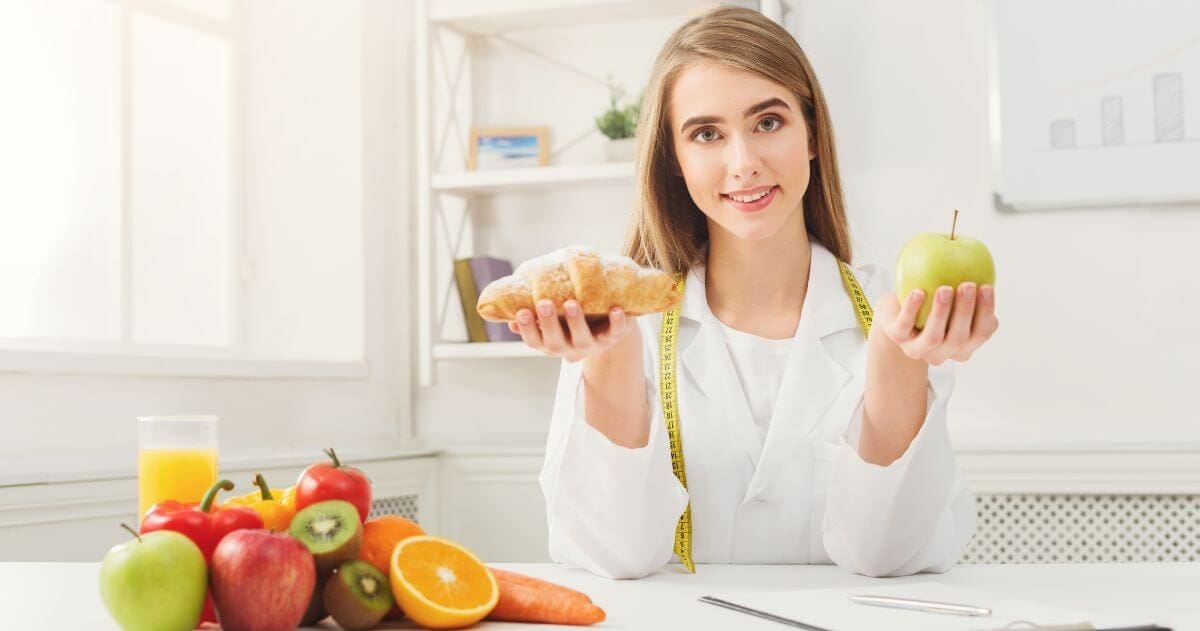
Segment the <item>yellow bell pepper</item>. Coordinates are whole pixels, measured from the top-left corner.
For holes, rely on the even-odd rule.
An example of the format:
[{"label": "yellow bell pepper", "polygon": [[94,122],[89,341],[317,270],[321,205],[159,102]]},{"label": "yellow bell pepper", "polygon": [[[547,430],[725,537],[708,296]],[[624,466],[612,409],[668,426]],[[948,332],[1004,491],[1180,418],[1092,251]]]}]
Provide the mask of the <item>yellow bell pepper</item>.
[{"label": "yellow bell pepper", "polygon": [[259,491],[232,498],[223,505],[245,506],[252,509],[261,516],[266,529],[274,531],[286,531],[295,513],[295,487],[291,487],[285,490],[271,489],[262,474],[257,474],[254,481],[255,486],[259,486]]},{"label": "yellow bell pepper", "polygon": [[296,508],[296,485],[292,486],[287,488],[282,494],[280,502],[284,507],[291,511],[293,516],[297,511]]}]

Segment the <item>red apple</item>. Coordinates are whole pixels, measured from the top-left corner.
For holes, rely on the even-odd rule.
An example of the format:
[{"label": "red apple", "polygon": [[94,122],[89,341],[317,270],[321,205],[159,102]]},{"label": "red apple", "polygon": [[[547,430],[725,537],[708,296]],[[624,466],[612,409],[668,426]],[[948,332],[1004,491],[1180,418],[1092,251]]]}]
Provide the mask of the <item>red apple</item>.
[{"label": "red apple", "polygon": [[304,544],[288,534],[256,529],[235,531],[223,538],[214,551],[211,564],[212,592],[219,622],[223,631],[259,631],[292,630],[298,626],[306,611],[316,583],[315,560]]}]

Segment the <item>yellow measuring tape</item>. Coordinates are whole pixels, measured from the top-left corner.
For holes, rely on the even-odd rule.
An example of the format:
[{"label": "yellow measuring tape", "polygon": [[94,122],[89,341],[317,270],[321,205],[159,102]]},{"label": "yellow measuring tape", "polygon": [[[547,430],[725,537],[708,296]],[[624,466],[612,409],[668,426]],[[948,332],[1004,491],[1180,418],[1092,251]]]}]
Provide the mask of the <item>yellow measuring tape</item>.
[{"label": "yellow measuring tape", "polygon": [[[660,338],[660,397],[668,433],[672,470],[682,486],[687,489],[686,472],[682,447],[677,394],[676,368],[677,362],[677,335],[681,307],[676,307],[664,313]],[[873,311],[866,296],[847,264],[838,260],[843,283],[854,304],[857,318],[864,334],[868,336],[873,318]],[[677,523],[674,544],[674,551],[688,571],[695,573],[695,567],[692,557],[692,523],[690,501]],[[676,290],[683,296],[686,280],[686,273],[677,271],[674,276]]]},{"label": "yellow measuring tape", "polygon": [[838,261],[844,287],[854,303],[857,318],[865,336],[869,336],[870,329],[873,321],[873,310],[867,298],[848,265],[842,261]]}]

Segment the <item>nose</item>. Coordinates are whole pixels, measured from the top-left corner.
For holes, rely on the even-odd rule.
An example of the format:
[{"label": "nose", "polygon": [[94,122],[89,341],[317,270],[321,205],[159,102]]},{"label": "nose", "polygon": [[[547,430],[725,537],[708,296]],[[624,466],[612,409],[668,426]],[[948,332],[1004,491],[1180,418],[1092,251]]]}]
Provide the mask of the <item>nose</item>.
[{"label": "nose", "polygon": [[739,134],[733,137],[727,146],[730,153],[728,160],[730,171],[735,180],[745,183],[751,182],[758,177],[761,166],[761,160],[755,147],[745,135]]}]

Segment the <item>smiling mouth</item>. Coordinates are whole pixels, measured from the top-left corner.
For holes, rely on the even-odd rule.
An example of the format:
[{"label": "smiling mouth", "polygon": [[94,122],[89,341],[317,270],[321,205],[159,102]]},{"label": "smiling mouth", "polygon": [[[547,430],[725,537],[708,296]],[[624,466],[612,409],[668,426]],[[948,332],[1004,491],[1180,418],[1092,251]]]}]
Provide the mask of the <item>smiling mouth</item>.
[{"label": "smiling mouth", "polygon": [[722,196],[740,203],[751,203],[757,201],[770,194],[775,187],[776,186],[765,186],[751,191],[734,193],[722,194]]}]

